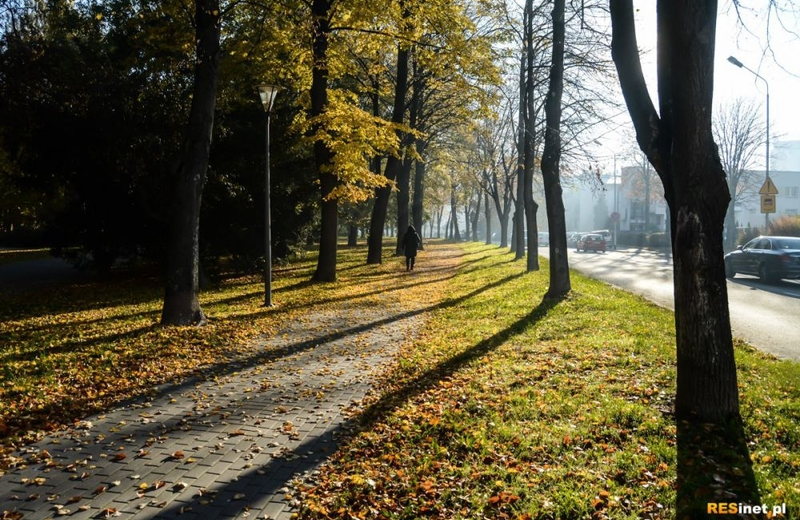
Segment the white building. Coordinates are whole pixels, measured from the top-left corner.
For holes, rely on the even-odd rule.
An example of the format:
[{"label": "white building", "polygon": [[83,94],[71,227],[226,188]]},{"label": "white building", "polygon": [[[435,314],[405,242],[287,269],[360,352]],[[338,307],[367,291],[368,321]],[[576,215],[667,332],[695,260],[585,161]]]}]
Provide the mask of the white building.
[{"label": "white building", "polygon": [[[800,141],[777,142],[770,154],[770,177],[778,191],[776,198],[776,212],[769,215],[770,220],[785,215],[800,215]],[[763,227],[765,223],[765,215],[761,212],[759,195],[755,192],[751,197],[747,197],[734,209],[738,228],[755,227]],[[766,180],[766,172],[762,170],[753,172],[758,179]]]}]

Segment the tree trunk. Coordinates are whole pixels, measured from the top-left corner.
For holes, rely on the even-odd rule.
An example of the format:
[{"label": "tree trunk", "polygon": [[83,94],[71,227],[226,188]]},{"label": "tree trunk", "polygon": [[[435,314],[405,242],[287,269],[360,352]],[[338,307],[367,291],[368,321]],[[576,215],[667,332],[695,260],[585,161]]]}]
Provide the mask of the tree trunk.
[{"label": "tree trunk", "polygon": [[[312,280],[319,281],[336,281],[337,240],[338,236],[338,201],[329,196],[338,183],[335,173],[325,171],[325,167],[329,165],[333,158],[333,153],[322,140],[314,142],[315,165],[319,175],[322,199],[320,242],[317,268]],[[313,66],[311,92],[311,116],[316,117],[324,113],[328,103],[328,78],[329,74],[327,60],[328,39],[331,31],[329,18],[334,0],[314,0],[312,5],[313,27]]]},{"label": "tree trunk", "polygon": [[490,199],[488,192],[484,192],[484,199],[485,223],[486,235],[485,244],[489,246],[492,242],[491,212]]},{"label": "tree trunk", "polygon": [[477,201],[475,210],[472,217],[472,230],[471,228],[472,236],[472,241],[478,242],[478,236],[477,232],[480,213],[482,202],[480,191],[477,197]]},{"label": "tree trunk", "polygon": [[534,114],[535,110],[533,76],[533,55],[532,0],[526,0],[525,45],[525,54],[526,70],[524,86],[525,93],[524,98],[524,111],[524,136],[523,143],[524,157],[523,161],[524,177],[524,187],[523,192],[527,234],[527,258],[526,267],[528,272],[539,270],[538,253],[538,227],[537,218],[538,206],[533,197],[533,175],[535,156],[534,140],[535,118]]},{"label": "tree trunk", "polygon": [[416,142],[416,150],[419,157],[415,162],[414,190],[412,204],[412,219],[416,229],[421,230],[423,225],[424,213],[424,199],[425,177],[425,160],[424,155],[426,143],[419,139]]},{"label": "tree trunk", "polygon": [[451,186],[451,212],[452,234],[451,238],[460,241],[461,237],[458,225],[457,204],[457,199],[456,195],[455,186]]},{"label": "tree trunk", "polygon": [[358,227],[354,224],[348,224],[348,246],[353,247],[357,246],[358,234]]},{"label": "tree trunk", "polygon": [[650,229],[650,209],[651,187],[651,176],[650,172],[646,172],[645,179],[645,186],[644,221],[644,231],[649,233]]},{"label": "tree trunk", "polygon": [[[725,244],[727,252],[735,249],[738,238],[738,230],[736,226],[735,209],[736,198],[734,195],[728,206],[725,219]],[[735,181],[729,178],[729,192],[732,194],[736,193],[736,188]]]},{"label": "tree trunk", "polygon": [[464,234],[466,240],[469,240],[470,235],[471,231],[471,214],[470,203],[465,204],[465,236]]},{"label": "tree trunk", "polygon": [[508,227],[511,205],[507,196],[505,196],[502,207],[498,190],[494,189],[492,191],[491,197],[494,203],[500,225],[500,243],[499,247],[503,248],[508,247]]},{"label": "tree trunk", "polygon": [[[367,264],[378,264],[382,263],[383,229],[385,224],[391,190],[391,185],[377,189],[370,225],[370,235],[368,239],[368,247]],[[402,124],[404,120],[406,97],[408,88],[409,51],[405,42],[398,45],[397,58],[397,74],[392,115],[392,123]],[[389,155],[385,169],[385,176],[390,181],[394,181],[397,177],[401,164],[401,160],[399,156]],[[405,134],[397,129],[397,141],[404,142]],[[404,14],[404,18],[410,17],[410,13],[406,10]]]},{"label": "tree trunk", "polygon": [[517,183],[515,212],[513,221],[514,229],[512,237],[512,250],[515,254],[515,260],[519,260],[524,256],[525,250],[524,188],[525,184],[525,169],[523,164],[525,152],[525,119],[526,87],[525,83],[526,59],[525,53],[523,51],[520,61],[520,69],[519,84],[520,96],[518,116],[517,155]]},{"label": "tree trunk", "polygon": [[553,36],[552,59],[549,90],[545,105],[545,114],[546,124],[542,162],[542,171],[549,231],[550,266],[549,285],[545,298],[552,299],[560,299],[566,296],[571,290],[567,249],[565,212],[560,181],[561,138],[560,130],[562,111],[565,35],[565,0],[555,0],[552,13],[553,21]]},{"label": "tree trunk", "polygon": [[217,85],[217,73],[220,51],[220,9],[219,0],[196,0],[195,5],[196,37],[196,61],[192,102],[181,161],[177,169],[177,178],[171,213],[167,262],[167,277],[161,323],[167,325],[201,325],[207,322],[199,303],[199,226],[201,202],[209,160],[214,119]]},{"label": "tree trunk", "polygon": [[402,239],[409,225],[410,220],[409,216],[410,194],[410,175],[413,162],[409,154],[406,154],[398,172],[397,183],[397,228],[398,230],[396,244],[396,255],[399,256],[403,254],[403,250]]},{"label": "tree trunk", "polygon": [[725,214],[730,197],[711,129],[714,49],[717,2],[713,0],[676,0],[658,3],[658,73],[660,117],[648,95],[639,60],[634,26],[632,0],[611,0],[613,36],[612,55],[618,71],[623,94],[636,130],[638,143],[661,178],[670,210],[670,224],[674,262],[675,311],[677,354],[677,382],[676,413],[679,419],[689,419],[721,424],[731,420],[740,421],[736,368],[734,360],[723,258],[722,233]]}]

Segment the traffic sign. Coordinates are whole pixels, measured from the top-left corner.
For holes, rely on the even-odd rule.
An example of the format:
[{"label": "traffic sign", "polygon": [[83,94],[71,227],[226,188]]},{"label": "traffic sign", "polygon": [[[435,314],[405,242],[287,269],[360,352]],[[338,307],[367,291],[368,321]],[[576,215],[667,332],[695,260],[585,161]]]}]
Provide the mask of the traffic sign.
[{"label": "traffic sign", "polygon": [[761,212],[766,214],[771,213],[776,213],[776,201],[774,195],[761,195]]},{"label": "traffic sign", "polygon": [[767,177],[765,181],[759,191],[760,195],[776,195],[779,193],[775,185],[770,177]]}]

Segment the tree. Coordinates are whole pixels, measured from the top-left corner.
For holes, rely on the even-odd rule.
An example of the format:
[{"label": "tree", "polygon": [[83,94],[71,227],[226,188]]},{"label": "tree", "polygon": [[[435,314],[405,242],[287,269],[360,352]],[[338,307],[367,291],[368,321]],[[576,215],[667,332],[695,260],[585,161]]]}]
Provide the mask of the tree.
[{"label": "tree", "polygon": [[766,132],[766,127],[760,116],[760,111],[754,103],[739,98],[728,104],[721,107],[713,121],[714,138],[718,145],[722,165],[726,173],[731,200],[725,217],[725,248],[731,250],[735,248],[738,235],[735,217],[735,206],[744,203],[755,194],[758,189],[761,178],[753,173],[752,167],[757,153],[761,150]]},{"label": "tree", "polygon": [[[479,24],[482,18],[475,12],[476,6],[469,2],[426,2],[424,8],[407,0],[408,16],[403,18],[399,51],[410,46],[406,57],[407,71],[398,67],[398,81],[405,76],[403,108],[407,117],[407,127],[399,130],[398,136],[402,141],[402,157],[387,159],[387,178],[395,172],[391,167],[397,162],[395,178],[398,195],[398,225],[402,227],[408,224],[408,201],[412,200],[410,187],[411,163],[405,161],[410,158],[415,162],[412,218],[415,223],[421,223],[427,161],[437,143],[455,125],[470,125],[469,120],[486,109],[491,98],[483,87],[497,82],[497,71],[493,62],[490,44],[494,38],[491,27]],[[377,220],[371,227],[375,233],[381,228],[384,200],[389,196],[379,192],[376,199],[374,215]],[[380,263],[379,246],[383,238],[376,236],[372,241],[368,253],[368,263]],[[397,123],[406,122],[406,118],[397,117]],[[399,109],[398,103],[400,99],[396,96],[394,108]],[[397,110],[393,110],[393,117],[400,115]]]},{"label": "tree", "polygon": [[161,320],[162,324],[177,325],[205,325],[206,318],[199,304],[199,272],[200,252],[199,237],[200,207],[209,161],[215,110],[220,49],[220,0],[195,0],[196,51],[194,85],[192,101],[181,160],[178,169],[169,228],[166,288]]},{"label": "tree", "polygon": [[658,181],[657,174],[653,169],[646,156],[640,151],[635,155],[636,161],[636,167],[632,169],[628,179],[622,179],[628,197],[633,201],[637,201],[642,204],[644,220],[643,230],[646,232],[650,231],[650,207],[652,203],[661,199],[661,193],[656,190]]},{"label": "tree", "polygon": [[[335,281],[338,227],[338,202],[333,193],[339,182],[335,172],[330,170],[333,159],[333,152],[327,142],[319,136],[314,141],[314,158],[319,178],[322,198],[320,243],[317,267],[313,276],[314,281]],[[311,116],[314,120],[315,130],[319,130],[322,124],[319,120],[328,108],[328,82],[329,74],[328,51],[333,5],[337,0],[313,0],[311,7],[312,29],[312,51],[313,57],[312,82],[310,91],[311,105]]]},{"label": "tree", "polygon": [[[504,113],[496,118],[487,118],[476,131],[476,145],[473,152],[478,156],[476,160],[481,178],[481,186],[489,198],[493,201],[500,225],[500,248],[508,247],[508,230],[509,218],[513,203],[514,184],[517,160],[512,128],[513,124],[513,105],[508,99],[504,106]],[[491,221],[487,217],[487,224]]]},{"label": "tree", "polygon": [[[408,87],[409,59],[409,45],[407,41],[401,41],[397,44],[396,77],[394,99],[391,122],[398,126],[396,131],[398,140],[402,143],[407,135],[398,127],[404,122]],[[367,264],[380,264],[382,260],[383,232],[392,184],[386,184],[388,186],[377,188],[375,195],[375,202],[373,208],[368,239],[368,245]],[[393,154],[387,158],[384,175],[388,183],[394,182],[402,165],[402,159],[397,155]],[[407,7],[402,5],[404,29],[408,30],[409,19],[411,14]]]},{"label": "tree", "polygon": [[560,299],[566,296],[571,289],[567,254],[566,223],[560,178],[561,120],[561,107],[563,88],[565,33],[565,0],[555,0],[552,13],[553,25],[552,63],[550,71],[550,86],[545,106],[546,124],[542,162],[542,171],[549,230],[550,268],[550,283],[545,298]]},{"label": "tree", "polygon": [[[521,58],[524,64],[524,80],[521,76],[520,93],[520,122],[523,138],[521,142],[520,155],[522,159],[521,164],[523,172],[520,178],[523,186],[523,201],[525,221],[525,227],[527,231],[527,259],[526,266],[528,272],[539,270],[538,253],[538,232],[537,217],[538,205],[533,198],[533,179],[537,148],[535,138],[537,114],[537,104],[535,98],[534,65],[534,19],[533,0],[526,0],[524,18],[524,50]],[[553,49],[555,60],[556,52],[554,44]],[[560,106],[560,95],[556,101]],[[518,250],[517,254],[518,258],[522,252]]]},{"label": "tree", "polygon": [[713,137],[711,117],[715,31],[717,4],[716,0],[691,0],[659,1],[657,8],[659,112],[655,109],[647,90],[638,54],[632,0],[611,0],[612,38],[612,57],[616,65],[623,94],[636,132],[637,142],[661,178],[670,212],[672,248],[674,260],[677,378],[676,413],[679,419],[721,424],[729,420],[740,422],[738,392],[723,259],[722,232],[729,196],[724,172]]}]

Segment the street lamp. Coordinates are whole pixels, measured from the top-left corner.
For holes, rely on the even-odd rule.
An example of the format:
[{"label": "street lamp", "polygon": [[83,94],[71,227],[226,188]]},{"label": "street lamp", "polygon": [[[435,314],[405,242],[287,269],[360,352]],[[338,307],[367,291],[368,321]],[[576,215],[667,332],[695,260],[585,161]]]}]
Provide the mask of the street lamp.
[{"label": "street lamp", "polygon": [[265,216],[265,266],[264,270],[265,280],[265,295],[264,306],[268,307],[272,307],[271,280],[272,257],[271,248],[271,215],[270,172],[270,118],[273,105],[279,87],[267,84],[261,84],[256,87],[265,112],[265,144]]},{"label": "street lamp", "polygon": [[[612,176],[614,185],[614,210],[612,216],[613,217],[614,231],[612,243],[612,249],[616,250],[617,246],[617,237],[619,229],[619,202],[617,180],[617,161],[618,153],[613,153],[613,172]],[[603,147],[602,143],[598,138],[593,142]]]},{"label": "street lamp", "polygon": [[614,197],[614,228],[613,243],[612,247],[616,252],[617,246],[617,237],[619,230],[619,221],[620,217],[619,212],[619,198],[617,180],[617,154],[615,153],[613,157],[613,161]]},{"label": "street lamp", "polygon": [[[770,177],[770,125],[769,85],[766,79],[745,65],[733,56],[728,56],[727,61],[736,66],[744,69],[755,75],[757,79],[761,79],[764,83],[766,87],[766,159],[766,180],[768,181]],[[769,213],[765,213],[765,233],[768,233],[769,217]]]}]

